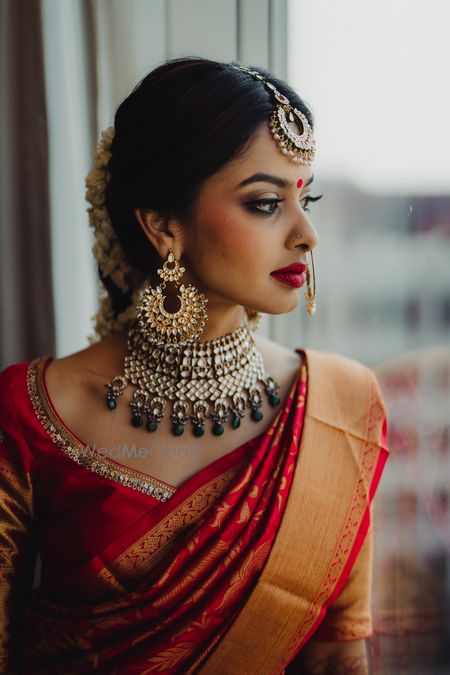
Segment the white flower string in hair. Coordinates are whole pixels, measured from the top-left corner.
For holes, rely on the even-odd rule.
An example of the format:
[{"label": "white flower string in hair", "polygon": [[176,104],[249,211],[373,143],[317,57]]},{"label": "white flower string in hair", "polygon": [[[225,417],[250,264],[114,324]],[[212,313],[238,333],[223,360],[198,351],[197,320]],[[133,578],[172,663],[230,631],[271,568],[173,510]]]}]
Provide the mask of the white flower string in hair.
[{"label": "white flower string in hair", "polygon": [[110,127],[102,132],[101,139],[94,156],[94,167],[86,177],[86,199],[92,206],[88,208],[89,224],[94,230],[95,241],[92,250],[104,277],[109,276],[112,281],[122,292],[127,293],[133,289],[132,304],[115,318],[110,295],[103,286],[101,292],[99,312],[90,319],[95,320],[95,335],[87,336],[91,345],[102,337],[107,337],[123,331],[136,317],[135,306],[140,298],[140,287],[145,281],[131,266],[113,228],[106,205],[106,188],[110,178],[108,170],[108,163],[111,157],[111,146],[114,135],[114,128]]}]

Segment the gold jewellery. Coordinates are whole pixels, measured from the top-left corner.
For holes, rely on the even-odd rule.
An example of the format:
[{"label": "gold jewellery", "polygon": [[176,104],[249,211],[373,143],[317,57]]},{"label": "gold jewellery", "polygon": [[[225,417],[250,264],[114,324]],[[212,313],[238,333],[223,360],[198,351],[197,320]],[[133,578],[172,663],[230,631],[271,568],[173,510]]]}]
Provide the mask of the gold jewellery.
[{"label": "gold jewellery", "polygon": [[269,126],[275,140],[282,153],[295,162],[310,166],[315,156],[315,142],[312,128],[305,114],[291,105],[289,99],[280,92],[272,83],[268,81],[257,71],[241,66],[233,65],[232,67],[248,74],[265,86],[270,92],[275,100],[275,108],[270,118]]},{"label": "gold jewellery", "polygon": [[[192,286],[179,285],[178,283],[185,270],[175,259],[170,249],[168,258],[161,268],[157,270],[163,281],[155,290],[150,285],[145,291],[141,302],[137,308],[139,327],[143,335],[151,339],[160,337],[165,339],[168,343],[175,343],[190,339],[196,339],[202,334],[207,316],[206,311],[207,299]],[[163,291],[168,281],[173,282],[178,286],[179,297],[181,304],[180,309],[175,313],[168,313],[164,307],[165,297]]]},{"label": "gold jewellery", "polygon": [[307,289],[304,296],[306,301],[306,305],[307,311],[310,315],[315,315],[317,307],[316,282],[313,253],[314,252],[310,251],[312,268],[312,274],[313,284],[311,284],[311,273],[309,265],[307,266],[306,273],[306,277]]},{"label": "gold jewellery", "polygon": [[[204,434],[207,420],[211,419],[213,435],[222,435],[228,420],[232,429],[238,429],[248,407],[252,419],[257,422],[263,419],[262,407],[264,391],[272,407],[280,404],[279,385],[265,370],[262,354],[258,351],[250,331],[250,322],[259,312],[247,309],[248,320],[232,332],[209,341],[198,341],[207,320],[207,300],[195,287],[179,283],[184,270],[170,250],[166,262],[157,271],[163,282],[155,288],[147,287],[136,309],[137,319],[129,330],[123,375],[116,375],[107,385],[106,404],[111,411],[116,409],[118,400],[130,383],[136,387],[131,402],[131,421],[134,427],[145,427],[150,432],[156,431],[165,413],[168,401],[172,403],[170,415],[173,435],[178,436],[184,433],[186,423],[190,421],[193,435],[199,437]],[[171,313],[164,308],[165,296],[163,292],[168,281],[176,284],[181,305],[177,312]],[[315,302],[315,294],[308,288],[308,312]]]}]

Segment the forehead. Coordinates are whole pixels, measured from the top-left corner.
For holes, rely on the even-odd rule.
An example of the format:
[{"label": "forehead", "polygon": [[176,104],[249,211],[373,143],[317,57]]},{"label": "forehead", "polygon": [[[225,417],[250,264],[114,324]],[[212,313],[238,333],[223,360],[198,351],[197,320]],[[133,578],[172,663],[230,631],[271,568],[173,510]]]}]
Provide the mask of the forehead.
[{"label": "forehead", "polygon": [[281,177],[296,185],[300,178],[306,181],[312,174],[312,166],[297,164],[282,154],[269,128],[268,123],[263,123],[251,137],[245,149],[240,155],[229,162],[216,175],[216,179],[227,183],[232,183],[236,185],[249,176],[258,173],[266,173]]}]

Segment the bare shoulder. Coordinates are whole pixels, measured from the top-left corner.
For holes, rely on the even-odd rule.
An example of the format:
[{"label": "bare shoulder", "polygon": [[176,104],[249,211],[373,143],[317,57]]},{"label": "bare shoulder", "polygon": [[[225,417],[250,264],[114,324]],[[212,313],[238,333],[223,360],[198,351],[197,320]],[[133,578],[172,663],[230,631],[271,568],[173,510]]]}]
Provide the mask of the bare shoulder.
[{"label": "bare shoulder", "polygon": [[104,377],[110,377],[116,375],[118,370],[123,367],[123,362],[126,352],[126,343],[127,337],[125,333],[118,336],[103,339],[83,349],[64,357],[52,360],[52,365],[55,372],[65,373],[81,371]]},{"label": "bare shoulder", "polygon": [[122,372],[126,348],[126,334],[116,337],[104,339],[92,345],[64,357],[53,359],[48,365],[46,371],[46,384],[52,400],[57,401],[61,407],[61,413],[65,413],[65,408],[74,403],[74,399],[80,401],[89,393]]},{"label": "bare shoulder", "polygon": [[263,355],[265,366],[268,371],[283,373],[295,372],[303,363],[303,355],[265,337],[259,335],[254,337],[256,346]]}]

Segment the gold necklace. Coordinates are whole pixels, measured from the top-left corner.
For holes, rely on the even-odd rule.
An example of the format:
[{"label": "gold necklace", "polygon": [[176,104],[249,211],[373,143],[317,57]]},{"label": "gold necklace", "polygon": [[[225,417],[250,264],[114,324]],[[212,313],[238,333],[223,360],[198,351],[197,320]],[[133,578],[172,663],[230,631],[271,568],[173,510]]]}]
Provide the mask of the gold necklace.
[{"label": "gold necklace", "polygon": [[209,341],[200,342],[192,339],[176,343],[170,343],[160,339],[151,339],[141,330],[138,321],[130,329],[128,335],[128,353],[125,358],[124,374],[117,376],[105,386],[108,390],[106,397],[107,406],[111,410],[116,409],[118,397],[122,395],[128,385],[132,384],[136,387],[130,406],[132,413],[131,422],[134,427],[142,427],[146,418],[146,427],[149,432],[156,431],[169,401],[173,403],[170,415],[173,435],[178,436],[184,433],[185,425],[190,419],[194,436],[199,437],[204,434],[206,420],[212,419],[212,433],[219,437],[224,431],[225,425],[230,418],[232,429],[238,429],[247,408],[251,408],[251,418],[255,421],[262,420],[263,389],[273,407],[280,405],[279,385],[265,370],[262,355],[257,349],[247,323],[243,323],[234,331]]}]

